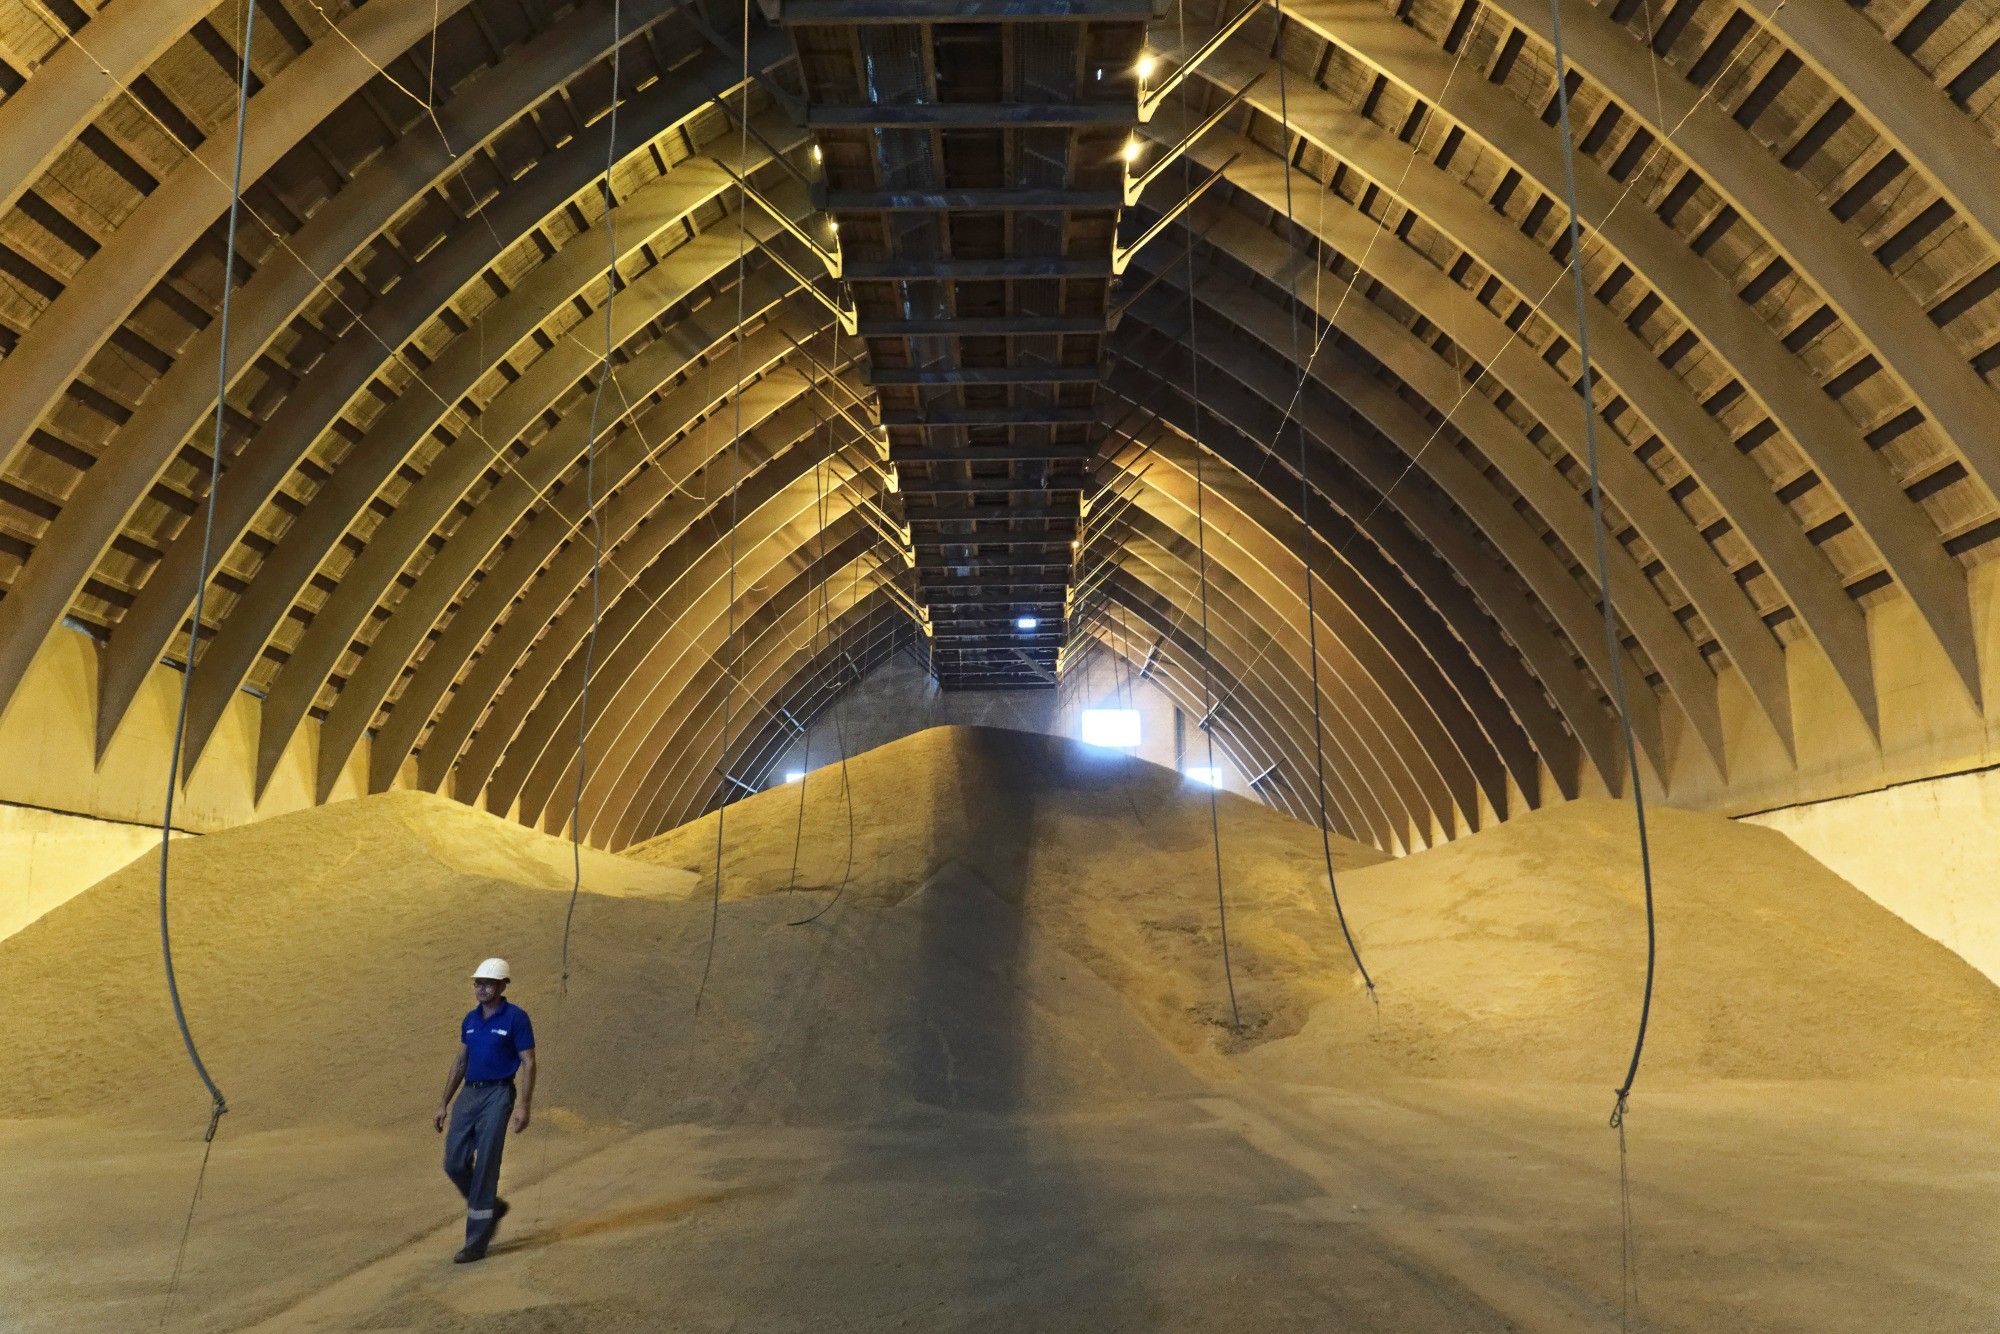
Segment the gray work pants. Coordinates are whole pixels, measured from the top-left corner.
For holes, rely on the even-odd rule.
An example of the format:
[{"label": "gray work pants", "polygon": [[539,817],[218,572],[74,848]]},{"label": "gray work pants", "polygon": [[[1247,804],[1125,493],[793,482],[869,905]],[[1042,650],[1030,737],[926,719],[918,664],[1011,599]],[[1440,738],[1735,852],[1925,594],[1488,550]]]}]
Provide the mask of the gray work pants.
[{"label": "gray work pants", "polygon": [[466,1244],[479,1246],[489,1240],[495,1225],[495,1208],[504,1143],[516,1093],[512,1083],[495,1083],[478,1086],[467,1084],[457,1095],[447,1129],[443,1169],[467,1201]]}]

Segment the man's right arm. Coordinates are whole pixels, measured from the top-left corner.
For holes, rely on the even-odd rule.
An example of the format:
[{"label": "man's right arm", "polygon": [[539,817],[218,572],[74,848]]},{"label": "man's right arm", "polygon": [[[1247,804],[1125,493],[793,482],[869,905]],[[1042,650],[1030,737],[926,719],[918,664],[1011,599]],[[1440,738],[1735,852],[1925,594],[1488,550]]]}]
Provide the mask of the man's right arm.
[{"label": "man's right arm", "polygon": [[437,1131],[442,1132],[450,1105],[463,1080],[467,1064],[467,1053],[462,1043],[448,1074],[443,1094],[434,1118],[434,1126]]}]

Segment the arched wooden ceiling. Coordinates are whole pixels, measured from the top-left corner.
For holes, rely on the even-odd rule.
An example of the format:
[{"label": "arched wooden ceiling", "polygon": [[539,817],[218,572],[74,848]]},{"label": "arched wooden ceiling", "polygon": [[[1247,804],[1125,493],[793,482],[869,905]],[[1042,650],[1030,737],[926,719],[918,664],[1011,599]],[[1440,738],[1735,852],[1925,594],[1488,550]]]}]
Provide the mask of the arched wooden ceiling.
[{"label": "arched wooden ceiling", "polygon": [[[1316,816],[1300,534],[1310,528],[1331,818],[1343,833],[1402,849],[1548,799],[1624,784],[1592,566],[1549,13],[1540,0],[1299,0],[1252,14],[1138,130],[1148,163],[1227,107],[1124,219],[1125,239],[1167,220],[1112,289],[1097,365],[1095,447],[1070,578],[1066,657],[1109,652],[1180,700],[1281,810]],[[411,780],[556,829],[570,813],[591,566],[582,480],[612,237],[598,185],[610,136],[612,7],[607,0],[261,0],[255,32],[215,566],[194,672],[190,743],[198,758],[239,690],[261,697],[260,784],[311,721],[322,797],[359,752],[373,788]],[[1881,725],[1869,606],[1899,595],[1976,706],[1979,633],[1967,577],[2000,537],[2000,450],[1991,377],[2000,366],[2000,152],[1992,128],[2000,29],[1991,4],[1814,0],[1568,0],[1563,11],[1616,609],[1646,778],[1694,767],[1729,781],[1728,680],[1785,754],[1805,724],[1790,655],[1823,654],[1842,710]],[[623,0],[610,425],[595,452],[607,560],[591,699],[583,829],[608,846],[648,836],[762,781],[794,732],[886,654],[929,650],[904,505],[880,452],[869,350],[798,282],[812,258],[762,207],[739,219],[738,174],[792,219],[813,212],[795,35],[760,11],[741,50],[737,0]],[[101,642],[97,737],[108,746],[157,662],[186,663],[207,491],[241,6],[195,0],[0,0],[0,703],[13,697],[43,642],[67,626]],[[1241,6],[1195,0],[1153,19],[1145,40],[1171,71]],[[1018,0],[1007,13],[1132,22],[1132,0]],[[938,460],[903,469],[929,482],[974,476]]]}]

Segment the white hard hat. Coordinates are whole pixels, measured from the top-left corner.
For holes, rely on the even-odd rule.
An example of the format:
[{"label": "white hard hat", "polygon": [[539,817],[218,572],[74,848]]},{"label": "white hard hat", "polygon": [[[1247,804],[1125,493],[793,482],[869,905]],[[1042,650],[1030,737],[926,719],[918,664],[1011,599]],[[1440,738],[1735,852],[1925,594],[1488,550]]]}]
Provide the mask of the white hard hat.
[{"label": "white hard hat", "polygon": [[475,980],[480,979],[504,981],[511,981],[509,965],[505,959],[497,957],[489,957],[479,964],[472,975]]}]

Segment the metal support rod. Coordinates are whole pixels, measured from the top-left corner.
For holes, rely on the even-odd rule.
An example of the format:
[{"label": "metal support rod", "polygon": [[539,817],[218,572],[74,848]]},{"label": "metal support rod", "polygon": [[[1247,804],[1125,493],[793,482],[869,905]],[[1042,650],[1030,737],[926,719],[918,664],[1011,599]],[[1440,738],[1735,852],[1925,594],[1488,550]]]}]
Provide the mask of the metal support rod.
[{"label": "metal support rod", "polygon": [[718,156],[709,159],[736,183],[746,197],[756,203],[782,227],[808,248],[826,268],[828,276],[838,280],[841,276],[841,261],[838,255],[825,249],[797,223],[749,184],[746,173],[740,172]]},{"label": "metal support rod", "polygon": [[1135,204],[1149,184],[1240,104],[1250,91],[1264,76],[1260,72],[1174,145],[1157,161],[1136,177],[1127,174],[1123,189],[1123,200],[1128,207]]},{"label": "metal support rod", "polygon": [[856,310],[843,306],[818,288],[814,282],[803,274],[785,258],[776,246],[760,243],[760,249],[804,290],[835,316],[843,333],[853,335],[858,325],[858,314]]},{"label": "metal support rod", "polygon": [[1134,256],[1152,240],[1166,230],[1193,204],[1226,175],[1227,170],[1237,158],[1233,154],[1229,159],[1180,200],[1130,246],[1119,246],[1114,242],[1112,258],[1112,271],[1114,276],[1123,274]]},{"label": "metal support rod", "polygon": [[748,61],[740,48],[708,23],[701,11],[701,5],[681,5],[676,12],[684,16],[709,43],[738,62],[753,65],[752,76],[785,111],[789,118],[795,122],[803,121],[804,102],[768,76],[764,69],[754,68],[755,62]]},{"label": "metal support rod", "polygon": [[1142,91],[1138,103],[1139,119],[1142,123],[1150,120],[1167,97],[1172,93],[1231,37],[1245,25],[1263,6],[1263,0],[1251,0],[1236,17],[1220,28],[1156,87]]}]

